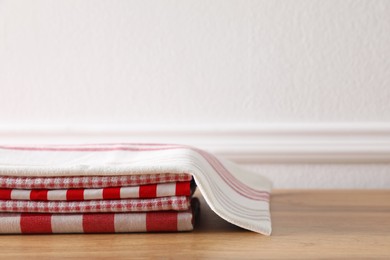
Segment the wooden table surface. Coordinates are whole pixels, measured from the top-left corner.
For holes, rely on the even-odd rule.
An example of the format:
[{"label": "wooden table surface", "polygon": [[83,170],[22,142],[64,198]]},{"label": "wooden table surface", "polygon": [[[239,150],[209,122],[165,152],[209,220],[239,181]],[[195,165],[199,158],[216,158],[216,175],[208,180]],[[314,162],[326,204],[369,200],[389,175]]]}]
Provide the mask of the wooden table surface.
[{"label": "wooden table surface", "polygon": [[273,191],[271,202],[271,210],[273,225],[273,234],[269,237],[244,230],[236,227],[221,219],[212,212],[202,200],[201,219],[195,231],[186,233],[142,234],[56,235],[6,235],[0,236],[0,257],[6,258],[39,259],[59,257],[67,258],[88,259],[104,258],[118,259],[141,258],[153,258],[210,259],[221,258],[225,259],[292,258],[300,259],[305,258],[351,258],[390,259],[390,191],[334,190],[325,191],[297,190],[288,191]]}]

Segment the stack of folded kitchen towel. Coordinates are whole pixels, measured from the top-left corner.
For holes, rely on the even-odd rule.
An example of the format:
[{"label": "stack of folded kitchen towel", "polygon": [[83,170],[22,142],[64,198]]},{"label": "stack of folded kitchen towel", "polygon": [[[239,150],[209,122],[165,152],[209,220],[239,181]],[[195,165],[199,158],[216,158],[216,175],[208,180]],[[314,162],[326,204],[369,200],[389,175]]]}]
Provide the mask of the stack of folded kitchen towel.
[{"label": "stack of folded kitchen towel", "polygon": [[160,144],[84,144],[86,145],[0,146],[0,233],[6,234],[23,233],[101,233],[189,231],[193,229],[199,210],[199,201],[191,196],[197,186],[211,209],[224,219],[238,226],[267,235],[271,234],[271,222],[269,210],[270,182],[257,174],[248,171],[228,161],[196,148],[182,145]]},{"label": "stack of folded kitchen towel", "polygon": [[2,233],[105,233],[134,232],[185,231],[192,230],[199,203],[196,199],[191,199],[195,186],[190,174],[156,174],[135,175],[123,176],[87,176],[57,177],[26,177],[0,176],[0,212],[0,229]]}]

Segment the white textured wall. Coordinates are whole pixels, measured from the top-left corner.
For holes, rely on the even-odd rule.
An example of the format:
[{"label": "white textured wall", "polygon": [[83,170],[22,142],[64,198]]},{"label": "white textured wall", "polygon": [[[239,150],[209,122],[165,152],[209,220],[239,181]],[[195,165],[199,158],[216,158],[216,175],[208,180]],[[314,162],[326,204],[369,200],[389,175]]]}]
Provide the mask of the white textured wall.
[{"label": "white textured wall", "polygon": [[[347,0],[337,1],[257,1],[233,0],[121,1],[102,0],[80,1],[67,0],[59,1],[34,1],[0,0],[0,129],[12,129],[20,125],[62,125],[76,127],[80,124],[92,126],[96,124],[113,126],[139,124],[226,124],[235,125],[242,124],[344,122],[390,122],[390,1]],[[338,167],[267,165],[252,166],[256,170],[268,169],[267,174],[276,181],[277,187],[336,187],[390,187],[390,169],[386,165]],[[382,177],[367,179],[367,172],[377,173]]]},{"label": "white textured wall", "polygon": [[242,1],[179,0],[175,1],[50,1],[0,1],[0,119],[3,124],[28,123],[116,123],[174,122],[178,123],[247,122],[390,121],[390,1]]}]

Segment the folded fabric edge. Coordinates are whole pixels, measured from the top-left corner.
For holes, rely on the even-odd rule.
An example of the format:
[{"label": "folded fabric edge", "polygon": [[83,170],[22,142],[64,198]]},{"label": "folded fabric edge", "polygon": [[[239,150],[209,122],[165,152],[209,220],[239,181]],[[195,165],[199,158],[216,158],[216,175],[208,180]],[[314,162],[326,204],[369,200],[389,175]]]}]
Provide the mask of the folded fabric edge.
[{"label": "folded fabric edge", "polygon": [[[249,224],[231,216],[231,214],[227,212],[221,207],[219,208],[215,207],[216,204],[212,202],[214,200],[209,197],[213,197],[205,190],[203,189],[202,185],[198,185],[199,190],[203,196],[206,202],[213,212],[217,214],[220,217],[228,222],[244,229],[246,229],[263,235],[270,236],[272,233],[272,226],[270,225],[265,225],[261,224],[261,220],[260,219],[258,224],[254,225]],[[269,202],[268,204],[268,212],[269,210]],[[268,215],[270,216],[270,212]]]}]

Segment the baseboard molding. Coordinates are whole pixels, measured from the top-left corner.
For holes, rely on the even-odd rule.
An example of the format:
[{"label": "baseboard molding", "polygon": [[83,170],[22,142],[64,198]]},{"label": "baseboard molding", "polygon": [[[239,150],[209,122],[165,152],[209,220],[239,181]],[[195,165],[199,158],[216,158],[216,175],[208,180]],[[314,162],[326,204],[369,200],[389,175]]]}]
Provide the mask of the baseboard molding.
[{"label": "baseboard molding", "polygon": [[246,163],[378,163],[390,163],[390,124],[384,123],[358,123],[348,124],[344,123],[302,124],[288,124],[240,125],[185,125],[149,125],[133,126],[129,125],[101,126],[94,125],[82,126],[0,126],[0,143],[5,144],[85,143],[120,142],[131,142],[176,143],[194,145],[237,162]]}]

